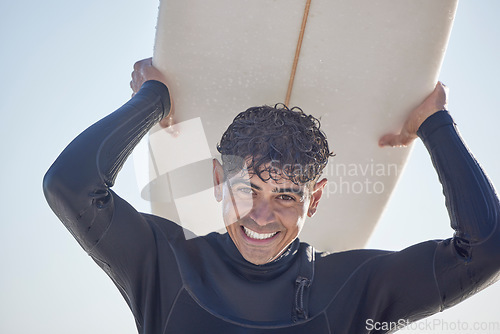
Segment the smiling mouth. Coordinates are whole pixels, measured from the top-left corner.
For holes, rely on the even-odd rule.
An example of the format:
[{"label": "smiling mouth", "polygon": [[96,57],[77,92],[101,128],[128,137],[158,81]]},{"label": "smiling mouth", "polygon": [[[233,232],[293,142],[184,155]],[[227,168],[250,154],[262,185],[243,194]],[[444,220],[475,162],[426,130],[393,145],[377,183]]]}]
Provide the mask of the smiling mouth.
[{"label": "smiling mouth", "polygon": [[258,233],[247,228],[243,226],[242,227],[242,228],[246,236],[252,239],[259,240],[263,240],[270,239],[277,235],[279,232],[279,231],[271,233],[266,233],[264,234]]}]

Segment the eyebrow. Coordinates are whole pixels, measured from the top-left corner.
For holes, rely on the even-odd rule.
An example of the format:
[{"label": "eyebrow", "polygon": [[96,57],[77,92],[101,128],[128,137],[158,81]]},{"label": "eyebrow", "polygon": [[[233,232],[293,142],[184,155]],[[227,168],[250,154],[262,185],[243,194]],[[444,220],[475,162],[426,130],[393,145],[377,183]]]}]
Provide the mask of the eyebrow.
[{"label": "eyebrow", "polygon": [[290,187],[288,188],[274,188],[272,191],[272,192],[277,193],[292,193],[297,195],[301,198],[303,198],[304,194],[304,191],[301,189]]}]

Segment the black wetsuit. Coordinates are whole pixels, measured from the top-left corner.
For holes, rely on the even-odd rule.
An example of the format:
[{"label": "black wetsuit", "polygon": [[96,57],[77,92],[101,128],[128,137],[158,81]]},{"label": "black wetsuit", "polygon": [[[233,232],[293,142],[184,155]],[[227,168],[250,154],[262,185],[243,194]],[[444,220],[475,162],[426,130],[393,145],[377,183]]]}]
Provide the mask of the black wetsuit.
[{"label": "black wetsuit", "polygon": [[456,232],[452,239],[423,242],[398,252],[374,250],[358,250],[328,254],[315,254],[311,246],[295,241],[284,255],[274,262],[258,266],[244,260],[227,234],[214,233],[186,241],[182,228],[172,222],[155,216],[139,213],[110,189],[121,166],[137,142],[163,115],[169,104],[168,91],[163,84],[149,80],[134,98],[118,110],[86,130],[65,149],[47,173],[44,182],[44,191],[51,207],[81,245],[114,281],[134,314],[139,332],[152,334],[167,333],[373,333],[386,332],[388,327],[425,317],[457,303],[491,283],[500,269],[499,203],[493,188],[477,163],[463,144],[448,113],[442,110],[427,119],[418,132],[429,151],[443,187],[452,225]]}]

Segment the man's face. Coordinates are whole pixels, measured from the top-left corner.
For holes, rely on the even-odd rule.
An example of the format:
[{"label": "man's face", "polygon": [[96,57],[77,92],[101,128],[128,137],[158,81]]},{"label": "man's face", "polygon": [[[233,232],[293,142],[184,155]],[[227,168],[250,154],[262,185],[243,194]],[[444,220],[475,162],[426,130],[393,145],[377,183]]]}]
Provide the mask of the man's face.
[{"label": "man's face", "polygon": [[214,175],[215,193],[217,200],[222,202],[224,222],[229,235],[242,255],[247,261],[259,265],[272,261],[282,254],[297,237],[303,226],[307,216],[312,216],[315,212],[325,184],[326,179],[320,181],[313,186],[309,184],[302,184],[298,185],[289,180],[285,179],[263,181],[255,173],[250,173],[245,169],[223,181],[222,166],[216,161],[214,167]]}]

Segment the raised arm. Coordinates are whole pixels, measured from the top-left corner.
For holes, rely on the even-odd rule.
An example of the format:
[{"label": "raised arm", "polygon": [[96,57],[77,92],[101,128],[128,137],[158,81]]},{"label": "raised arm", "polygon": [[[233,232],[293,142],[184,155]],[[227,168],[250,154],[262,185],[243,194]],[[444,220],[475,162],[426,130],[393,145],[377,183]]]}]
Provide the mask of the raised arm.
[{"label": "raised arm", "polygon": [[500,216],[500,208],[499,201],[493,186],[482,169],[464,143],[457,130],[454,121],[446,110],[448,89],[443,84],[438,83],[435,89],[424,102],[409,115],[400,134],[388,134],[382,137],[378,143],[382,146],[392,146],[407,145],[418,136],[421,138],[429,153],[442,185],[451,222],[451,227],[456,231],[453,241],[458,252],[463,256],[470,256],[468,249],[472,245],[484,242],[495,234]]},{"label": "raised arm", "polygon": [[86,250],[90,250],[107,228],[113,214],[114,208],[112,194],[110,190],[119,171],[134,147],[153,125],[168,114],[170,105],[168,90],[164,84],[156,81],[149,81],[144,84],[142,89],[126,104],[114,112],[90,127],[73,140],[60,155],[47,172],[44,179],[44,193],[51,208]]},{"label": "raised arm", "polygon": [[[148,62],[136,63],[133,75],[134,95],[132,99],[116,111],[89,127],[69,144],[46,173],[43,185],[46,198],[52,209],[85,250],[111,278],[123,295],[135,316],[139,331],[146,324],[163,323],[165,317],[159,316],[163,303],[170,306],[176,295],[169,295],[170,290],[158,293],[159,282],[168,279],[173,289],[181,285],[180,277],[175,269],[176,265],[175,256],[166,242],[158,242],[159,237],[167,235],[171,238],[184,235],[178,225],[160,218],[138,213],[135,209],[111,190],[118,172],[134,147],[152,126],[169,115],[170,101],[168,90],[165,84],[158,81],[162,77],[153,77],[150,81],[151,75],[140,71],[145,67],[151,67],[146,71],[155,71]],[[157,267],[160,255],[163,262],[173,267],[161,269]],[[160,281],[158,270],[167,271]]]},{"label": "raised arm", "polygon": [[49,205],[86,251],[89,252],[108,227],[114,212],[113,194],[110,189],[113,185],[117,174],[134,147],[155,123],[170,116],[170,96],[163,77],[151,64],[151,58],[135,63],[131,84],[133,91],[133,98],[119,109],[88,128],[70,143],[53,164],[45,175],[43,185],[45,195]]},{"label": "raised arm", "polygon": [[[408,144],[418,135],[422,140],[430,154],[434,166],[442,184],[452,228],[456,231],[451,239],[432,241],[413,246],[400,252],[394,253],[381,260],[392,274],[390,291],[394,291],[394,305],[400,306],[392,308],[397,317],[407,317],[414,320],[451,306],[463,300],[497,280],[500,269],[500,203],[493,186],[480,166],[465,145],[456,128],[454,121],[446,110],[446,97],[447,89],[439,82],[433,93],[416,109],[410,114],[400,134],[390,134],[381,138],[379,145],[395,146]],[[375,274],[383,279],[384,275]],[[411,315],[416,309],[418,314]]]},{"label": "raised arm", "polygon": [[452,227],[455,231],[453,238],[439,242],[434,259],[437,284],[440,292],[443,308],[451,306],[470,296],[498,279],[500,268],[500,203],[493,186],[480,166],[462,140],[450,115],[445,111],[441,111],[429,117],[420,128],[418,133],[430,154],[434,166],[441,182]]},{"label": "raised arm", "polygon": [[[145,82],[150,80],[157,81],[161,82],[168,86],[167,84],[167,80],[163,74],[153,66],[153,62],[152,58],[148,58],[139,61],[134,64],[134,70],[132,73],[132,79],[130,83],[131,88],[133,92],[132,97],[137,93]],[[160,120],[159,124],[164,128],[171,126],[174,122],[174,110],[171,98],[169,95],[169,112],[165,117]]]}]

